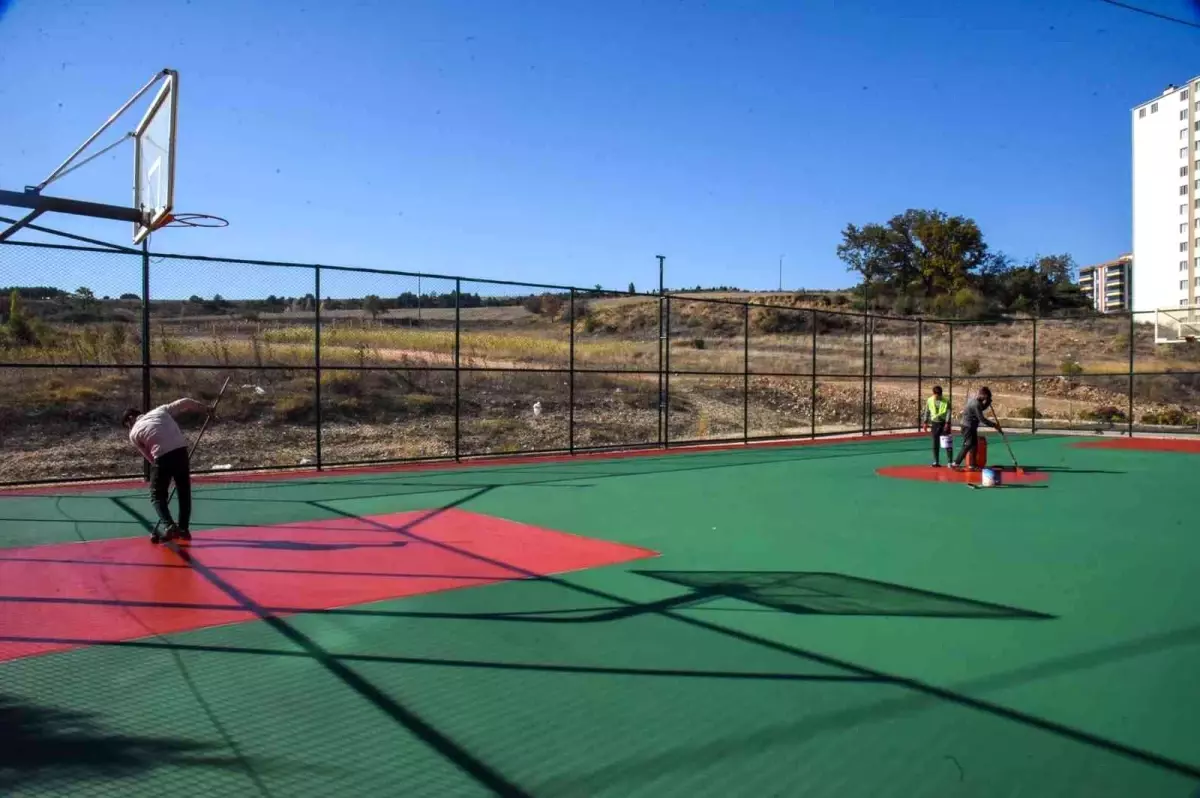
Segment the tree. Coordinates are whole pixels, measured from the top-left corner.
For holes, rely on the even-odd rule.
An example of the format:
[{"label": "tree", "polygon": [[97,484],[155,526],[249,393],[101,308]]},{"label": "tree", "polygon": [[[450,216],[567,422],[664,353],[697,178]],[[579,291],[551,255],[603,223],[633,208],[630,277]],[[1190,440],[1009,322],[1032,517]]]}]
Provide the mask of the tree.
[{"label": "tree", "polygon": [[381,312],[384,312],[383,304],[379,296],[375,295],[367,295],[364,300],[363,307],[366,312],[370,314],[373,320],[376,320]]},{"label": "tree", "polygon": [[989,253],[980,229],[974,220],[960,216],[952,217],[941,211],[912,209],[891,218],[886,224],[847,225],[837,251],[838,257],[847,264],[847,270],[860,273],[865,285],[879,284],[893,294],[919,290],[926,296],[955,293],[965,287],[987,259]]},{"label": "tree", "polygon": [[631,281],[628,286],[628,294],[632,295],[637,293],[636,292],[635,284]]},{"label": "tree", "polygon": [[75,292],[75,296],[79,301],[82,307],[88,308],[95,304],[96,300],[94,292],[90,289],[86,287],[80,287]]}]

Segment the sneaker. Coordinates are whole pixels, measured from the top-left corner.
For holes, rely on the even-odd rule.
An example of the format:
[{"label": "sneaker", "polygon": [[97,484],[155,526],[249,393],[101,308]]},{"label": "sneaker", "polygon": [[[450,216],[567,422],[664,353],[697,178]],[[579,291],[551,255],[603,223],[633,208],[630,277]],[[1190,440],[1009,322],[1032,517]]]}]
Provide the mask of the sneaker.
[{"label": "sneaker", "polygon": [[177,529],[177,536],[180,540],[189,541],[192,539],[192,535],[188,529],[181,527]]},{"label": "sneaker", "polygon": [[169,524],[166,528],[162,536],[163,540],[167,542],[173,541],[181,537],[181,529],[176,524]]}]

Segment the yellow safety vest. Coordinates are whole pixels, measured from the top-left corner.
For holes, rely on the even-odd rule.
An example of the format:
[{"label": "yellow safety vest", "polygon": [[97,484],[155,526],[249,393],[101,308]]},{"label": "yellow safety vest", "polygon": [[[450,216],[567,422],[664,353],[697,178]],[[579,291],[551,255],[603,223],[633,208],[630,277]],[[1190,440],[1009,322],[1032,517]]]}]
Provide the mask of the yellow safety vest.
[{"label": "yellow safety vest", "polygon": [[949,405],[945,400],[938,401],[935,396],[930,396],[927,401],[927,410],[929,421],[931,422],[948,421]]}]

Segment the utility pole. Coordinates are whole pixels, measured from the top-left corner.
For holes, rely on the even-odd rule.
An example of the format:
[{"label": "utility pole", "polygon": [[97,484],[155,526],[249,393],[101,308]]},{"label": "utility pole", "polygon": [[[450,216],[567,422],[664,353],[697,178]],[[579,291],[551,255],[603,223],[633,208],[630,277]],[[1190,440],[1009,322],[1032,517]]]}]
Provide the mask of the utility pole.
[{"label": "utility pole", "polygon": [[779,275],[778,288],[779,292],[782,292],[782,279],[783,261],[783,257],[782,253],[779,257]]}]

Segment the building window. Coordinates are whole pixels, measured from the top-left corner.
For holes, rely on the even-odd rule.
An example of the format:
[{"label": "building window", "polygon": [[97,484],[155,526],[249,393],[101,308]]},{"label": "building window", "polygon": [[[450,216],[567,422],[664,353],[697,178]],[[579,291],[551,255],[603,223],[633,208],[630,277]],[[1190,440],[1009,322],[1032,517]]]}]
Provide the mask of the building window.
[{"label": "building window", "polygon": [[1144,118],[1146,114],[1146,110],[1147,109],[1143,108],[1139,110],[1139,118]]},{"label": "building window", "polygon": [[1181,280],[1179,286],[1181,290],[1186,290],[1187,286],[1187,281],[1185,280]]},{"label": "building window", "polygon": [[1157,113],[1158,111],[1158,103],[1156,102],[1151,105],[1150,110],[1151,114]]},{"label": "building window", "polygon": [[1185,147],[1180,149],[1180,157],[1182,158],[1186,158],[1187,156],[1187,148]]},{"label": "building window", "polygon": [[1180,176],[1187,176],[1188,172],[1188,168],[1187,166],[1183,166],[1181,167],[1180,168]]},{"label": "building window", "polygon": [[1181,215],[1187,214],[1186,213],[1187,206],[1185,202],[1185,204],[1180,205],[1179,211]]},{"label": "building window", "polygon": [[1188,117],[1188,113],[1187,109],[1184,109],[1180,111],[1180,120],[1182,120],[1186,121]]},{"label": "building window", "polygon": [[1182,140],[1187,138],[1187,134],[1188,132],[1186,128],[1180,130],[1180,133],[1179,138]]},{"label": "building window", "polygon": [[1185,261],[1180,261],[1179,266],[1179,271],[1186,271],[1187,269],[1187,262]]},{"label": "building window", "polygon": [[1180,247],[1179,251],[1182,252],[1186,252],[1187,250],[1187,243],[1186,241],[1184,242],[1180,242]]},{"label": "building window", "polygon": [[1185,101],[1188,99],[1189,93],[1187,89],[1183,89],[1180,93],[1180,100]]},{"label": "building window", "polygon": [[1179,190],[1180,195],[1186,195],[1188,192],[1188,188],[1186,184],[1180,186],[1180,192]]}]

